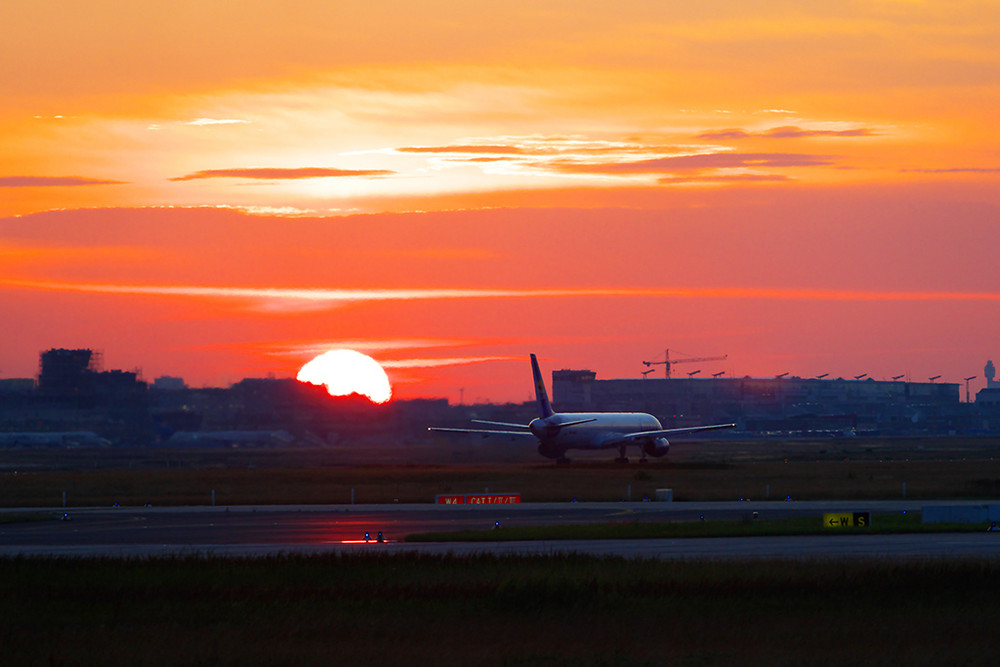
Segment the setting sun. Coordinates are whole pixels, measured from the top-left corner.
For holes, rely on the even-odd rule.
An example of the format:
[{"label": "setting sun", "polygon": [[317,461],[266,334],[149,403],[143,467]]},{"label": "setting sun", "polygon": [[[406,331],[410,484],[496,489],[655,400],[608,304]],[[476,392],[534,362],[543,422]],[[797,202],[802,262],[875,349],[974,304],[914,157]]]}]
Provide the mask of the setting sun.
[{"label": "setting sun", "polygon": [[329,394],[333,396],[346,396],[354,393],[366,396],[374,403],[386,403],[391,397],[392,391],[387,375],[378,362],[366,355],[352,350],[340,349],[326,352],[316,357],[302,366],[297,375],[298,381],[319,385],[325,385]]}]

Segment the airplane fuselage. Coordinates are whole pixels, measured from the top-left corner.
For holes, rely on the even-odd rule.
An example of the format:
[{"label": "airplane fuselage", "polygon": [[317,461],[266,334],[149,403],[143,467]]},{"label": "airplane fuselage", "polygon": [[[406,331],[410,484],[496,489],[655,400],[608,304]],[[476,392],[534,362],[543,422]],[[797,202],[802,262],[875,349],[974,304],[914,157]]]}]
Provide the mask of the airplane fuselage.
[{"label": "airplane fuselage", "polygon": [[649,438],[647,442],[630,439],[628,435],[638,432],[661,431],[662,427],[659,421],[651,415],[643,413],[556,413],[548,417],[534,419],[528,427],[540,442],[538,450],[544,456],[551,458],[560,458],[570,449],[593,450],[619,448],[626,444],[647,445],[646,449],[655,456],[661,456],[667,453],[668,444],[665,438]]}]

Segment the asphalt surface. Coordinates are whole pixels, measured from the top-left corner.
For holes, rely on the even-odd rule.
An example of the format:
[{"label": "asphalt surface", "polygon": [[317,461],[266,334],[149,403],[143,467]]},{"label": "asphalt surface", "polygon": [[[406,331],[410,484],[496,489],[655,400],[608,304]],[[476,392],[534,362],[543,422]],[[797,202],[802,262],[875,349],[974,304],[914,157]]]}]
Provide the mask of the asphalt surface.
[{"label": "asphalt surface", "polygon": [[[685,559],[722,558],[825,558],[848,557],[904,558],[1000,557],[1000,533],[879,535],[875,534],[831,534],[791,537],[696,538],[637,540],[559,540],[526,542],[413,544],[401,542],[408,534],[492,528],[499,522],[503,526],[534,526],[614,522],[752,519],[755,512],[760,520],[814,515],[819,523],[824,512],[870,512],[874,515],[919,511],[926,505],[998,504],[994,501],[927,502],[916,501],[651,503],[540,503],[482,506],[401,505],[119,508],[0,510],[0,514],[44,519],[0,523],[0,556],[85,556],[144,557],[178,555],[260,556],[287,553],[309,554],[362,549],[388,552],[533,554],[580,553],[637,558]],[[385,541],[376,541],[380,531]]]}]

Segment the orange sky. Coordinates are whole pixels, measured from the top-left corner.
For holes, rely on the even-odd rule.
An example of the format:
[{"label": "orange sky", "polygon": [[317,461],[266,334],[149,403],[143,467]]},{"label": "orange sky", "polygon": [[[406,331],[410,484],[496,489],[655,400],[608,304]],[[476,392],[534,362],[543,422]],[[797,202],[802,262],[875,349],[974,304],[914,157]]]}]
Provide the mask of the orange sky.
[{"label": "orange sky", "polygon": [[194,385],[224,385],[246,376],[291,376],[309,357],[332,346],[354,347],[385,364],[397,395],[523,401],[531,388],[526,355],[537,351],[545,369],[591,368],[601,377],[634,377],[665,348],[695,356],[730,355],[702,370],[736,375],[931,376],[981,387],[985,360],[1000,357],[1000,131],[1000,6],[993,2],[878,0],[859,2],[508,2],[489,5],[449,2],[330,3],[325,0],[144,3],[111,0],[77,3],[42,1],[0,6],[0,307],[5,314],[0,377],[34,376],[39,352],[53,346],[103,349],[107,368],[142,368],[145,378],[178,374]]}]

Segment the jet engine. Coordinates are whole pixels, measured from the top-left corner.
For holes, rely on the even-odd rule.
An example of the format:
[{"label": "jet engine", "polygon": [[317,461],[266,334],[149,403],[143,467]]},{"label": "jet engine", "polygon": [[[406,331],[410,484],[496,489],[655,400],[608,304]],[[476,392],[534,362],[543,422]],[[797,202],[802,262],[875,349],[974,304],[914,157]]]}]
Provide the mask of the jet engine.
[{"label": "jet engine", "polygon": [[645,441],[642,446],[642,450],[646,455],[654,457],[663,457],[669,452],[669,444],[666,438],[656,438],[654,439]]}]

